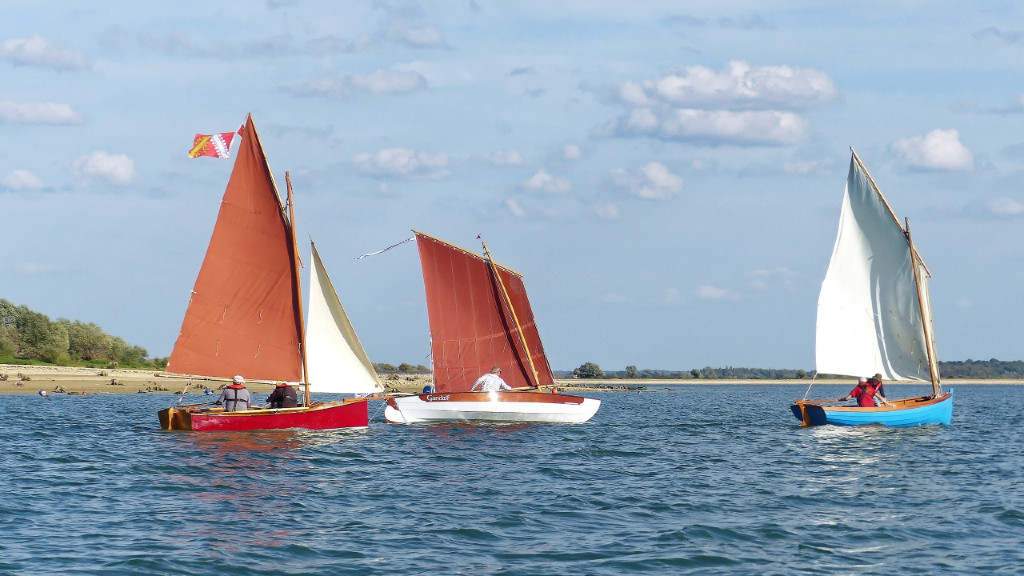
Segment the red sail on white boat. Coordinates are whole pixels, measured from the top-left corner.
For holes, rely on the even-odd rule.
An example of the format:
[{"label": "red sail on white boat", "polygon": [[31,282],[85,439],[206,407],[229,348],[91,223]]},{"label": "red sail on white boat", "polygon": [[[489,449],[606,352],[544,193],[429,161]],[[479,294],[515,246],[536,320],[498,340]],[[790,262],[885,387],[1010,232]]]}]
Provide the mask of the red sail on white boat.
[{"label": "red sail on white boat", "polygon": [[[460,421],[582,423],[590,419],[600,408],[600,400],[555,393],[553,375],[543,348],[521,275],[484,257],[416,231],[425,288],[431,339],[435,392],[416,395],[391,397],[385,409],[385,419],[394,423]],[[501,368],[501,376],[514,391],[471,391],[472,386],[481,375],[489,373],[495,365]]]},{"label": "red sail on white boat", "polygon": [[435,388],[437,392],[456,392],[469,391],[476,379],[498,365],[502,370],[501,377],[513,388],[551,386],[555,381],[543,348],[521,274],[499,265],[492,265],[486,258],[425,234],[415,232],[423,274],[430,328]]}]

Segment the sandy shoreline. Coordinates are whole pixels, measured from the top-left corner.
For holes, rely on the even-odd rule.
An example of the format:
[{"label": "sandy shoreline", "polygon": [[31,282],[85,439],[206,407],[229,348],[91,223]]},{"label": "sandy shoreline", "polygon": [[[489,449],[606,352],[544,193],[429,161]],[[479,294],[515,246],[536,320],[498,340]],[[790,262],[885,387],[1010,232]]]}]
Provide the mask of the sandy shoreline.
[{"label": "sandy shoreline", "polygon": [[[29,366],[0,364],[0,394],[38,393],[42,389],[48,393],[91,394],[181,393],[187,385],[190,391],[198,391],[208,387],[217,391],[227,384],[227,380],[204,378],[191,379],[156,371],[45,366]],[[566,391],[635,391],[639,386],[649,391],[675,386],[724,385],[806,385],[811,382],[805,379],[781,380],[753,380],[695,379],[677,380],[655,379],[619,380],[557,380],[558,387]],[[390,392],[420,392],[431,380],[430,375],[406,375],[391,374],[380,377]],[[1023,385],[1024,381],[1008,379],[990,380],[947,379],[942,384],[947,388],[959,385]],[[250,382],[247,386],[255,394],[270,393],[273,387],[271,383]],[[816,385],[840,384],[853,386],[854,380],[837,379],[833,380],[816,380]]]},{"label": "sandy shoreline", "polygon": [[[213,390],[219,390],[230,382],[226,379],[204,378],[188,378],[156,371],[25,365],[0,364],[0,394],[38,393],[41,389],[49,393],[86,394],[119,394],[158,393],[179,394],[187,387],[190,392],[201,391],[208,387]],[[388,389],[401,392],[419,391],[431,380],[429,375],[385,375],[381,378]],[[273,383],[248,382],[247,387],[254,395],[269,394],[273,388]]]}]

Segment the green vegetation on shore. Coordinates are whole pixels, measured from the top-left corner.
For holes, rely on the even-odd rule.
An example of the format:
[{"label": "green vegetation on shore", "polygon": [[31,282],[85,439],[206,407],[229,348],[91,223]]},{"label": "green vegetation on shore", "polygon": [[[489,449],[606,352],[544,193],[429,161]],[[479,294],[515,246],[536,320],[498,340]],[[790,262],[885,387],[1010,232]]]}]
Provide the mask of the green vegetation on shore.
[{"label": "green vegetation on shore", "polygon": [[[52,321],[45,315],[23,306],[17,306],[5,299],[0,299],[0,364],[40,364],[44,365],[164,369],[169,358],[149,358],[145,348],[130,345],[121,338],[106,334],[98,325],[62,318]],[[682,379],[781,380],[810,378],[814,373],[801,369],[783,369],[732,367],[715,368],[708,366],[686,370],[640,369],[633,364],[622,370],[604,371],[595,362],[587,362],[572,371],[554,371],[555,377],[586,379]],[[939,362],[939,371],[943,379],[1024,379],[1024,361],[1002,361],[995,358],[983,361],[974,360]],[[413,373],[430,374],[430,368],[424,365],[373,363],[374,370],[382,374]],[[818,379],[835,377],[831,375],[818,375]]]},{"label": "green vegetation on shore", "polygon": [[[604,371],[596,363],[588,362],[571,371],[555,371],[556,377],[563,378],[596,379],[685,379],[776,380],[803,379],[812,377],[814,372],[801,369],[776,369],[733,367],[715,368],[708,366],[699,369],[695,368],[687,371],[639,369],[635,366],[628,366],[622,371]],[[1002,361],[994,358],[986,361],[975,360],[938,362],[940,377],[946,379],[960,378],[965,379],[1024,379],[1024,361]],[[831,379],[839,376],[826,374],[818,374],[817,379]]]},{"label": "green vegetation on shore", "polygon": [[0,363],[13,364],[50,364],[54,365],[141,368],[165,368],[168,359],[149,359],[147,349],[131,345],[121,338],[109,335],[94,323],[86,323],[60,318],[53,322],[44,314],[32,310],[24,306],[17,306],[5,299],[0,299]]}]

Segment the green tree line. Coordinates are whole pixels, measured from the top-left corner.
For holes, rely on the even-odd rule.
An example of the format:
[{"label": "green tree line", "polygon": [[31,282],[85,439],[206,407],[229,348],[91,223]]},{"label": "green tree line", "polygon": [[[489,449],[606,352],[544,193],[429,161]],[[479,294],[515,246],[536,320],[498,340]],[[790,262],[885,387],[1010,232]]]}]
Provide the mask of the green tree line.
[{"label": "green tree line", "polygon": [[421,364],[416,366],[406,363],[402,363],[396,367],[396,366],[386,363],[372,363],[374,370],[378,373],[430,373],[430,368]]},{"label": "green tree line", "polygon": [[[785,369],[730,367],[713,368],[709,366],[684,371],[641,369],[631,365],[620,371],[604,371],[596,363],[587,362],[572,371],[555,371],[556,376],[586,379],[765,379],[773,380],[788,379],[802,379],[810,377],[814,373],[801,369]],[[974,360],[939,362],[939,373],[942,379],[962,378],[967,379],[1024,379],[1024,361],[1001,361],[995,358],[985,361]],[[819,379],[837,378],[833,375],[818,374]]]},{"label": "green tree line", "polygon": [[63,365],[106,365],[115,364],[125,367],[166,367],[167,359],[149,359],[147,349],[131,345],[121,338],[107,334],[96,324],[59,318],[54,321],[44,314],[32,310],[25,306],[18,306],[5,299],[0,299],[0,361],[7,363],[34,361]]}]

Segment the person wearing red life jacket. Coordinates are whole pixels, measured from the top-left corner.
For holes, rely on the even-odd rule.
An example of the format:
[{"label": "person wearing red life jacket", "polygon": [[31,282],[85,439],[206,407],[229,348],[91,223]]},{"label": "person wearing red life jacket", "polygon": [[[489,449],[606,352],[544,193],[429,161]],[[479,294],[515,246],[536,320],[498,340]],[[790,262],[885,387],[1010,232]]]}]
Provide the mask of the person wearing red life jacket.
[{"label": "person wearing red life jacket", "polygon": [[233,379],[232,383],[223,390],[222,393],[215,403],[218,405],[224,404],[226,412],[238,411],[251,409],[251,399],[250,392],[246,389],[244,378],[240,375],[236,375]]},{"label": "person wearing red life jacket", "polygon": [[878,392],[878,388],[865,378],[860,378],[856,387],[846,396],[838,400],[845,401],[852,398],[856,398],[859,407],[876,407],[876,398],[880,404],[890,406],[892,405],[882,396]]}]

